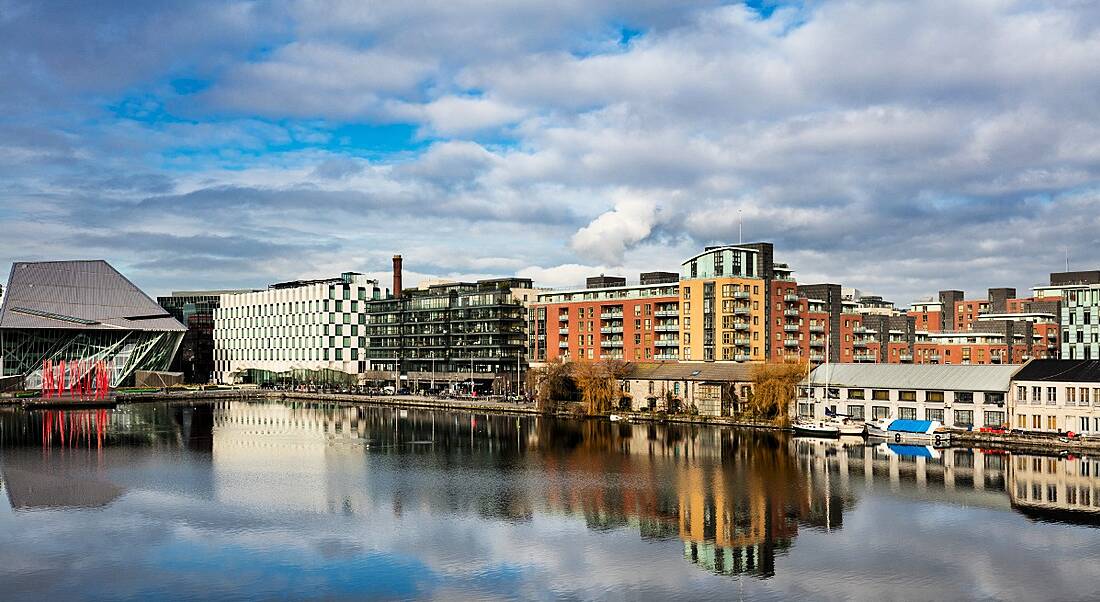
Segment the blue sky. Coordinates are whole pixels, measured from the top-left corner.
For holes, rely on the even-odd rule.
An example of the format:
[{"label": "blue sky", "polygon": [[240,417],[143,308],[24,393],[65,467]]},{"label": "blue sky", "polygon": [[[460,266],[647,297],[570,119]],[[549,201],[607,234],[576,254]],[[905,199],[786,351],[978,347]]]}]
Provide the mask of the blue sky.
[{"label": "blue sky", "polygon": [[736,241],[738,209],[743,212],[746,239],[771,240],[802,282],[842,282],[905,303],[943,288],[1030,287],[1063,266],[1068,245],[1073,268],[1099,268],[1100,104],[1100,8],[1076,1],[749,2],[631,0],[539,2],[188,1],[67,3],[0,0],[0,224],[0,267],[17,260],[93,257],[107,258],[149,291],[260,286],[267,282],[354,270],[383,275],[393,253],[403,253],[412,283],[421,277],[531,276],[545,286],[571,286],[600,271],[634,277],[641,270],[674,268],[703,245]]}]

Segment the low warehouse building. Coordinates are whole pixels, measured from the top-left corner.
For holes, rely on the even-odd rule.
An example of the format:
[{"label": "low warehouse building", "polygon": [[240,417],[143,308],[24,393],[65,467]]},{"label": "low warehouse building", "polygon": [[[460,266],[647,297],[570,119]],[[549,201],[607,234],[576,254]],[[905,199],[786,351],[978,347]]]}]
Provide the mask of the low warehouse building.
[{"label": "low warehouse building", "polygon": [[632,409],[637,410],[645,408],[668,411],[694,411],[702,415],[717,416],[727,416],[737,413],[741,408],[741,404],[751,397],[754,366],[746,364],[690,362],[666,363],[633,363],[630,374],[623,381],[623,392],[631,401]]},{"label": "low warehouse building", "polygon": [[801,389],[795,410],[799,417],[824,418],[826,409],[858,419],[873,420],[889,418],[900,419],[933,420],[958,428],[1006,425],[1008,416],[1006,397],[1013,377],[1020,365],[828,364],[815,368]]},{"label": "low warehouse building", "polygon": [[1013,380],[1011,401],[1014,415],[1013,428],[1035,432],[1066,432],[1071,431],[1089,434],[1100,434],[1100,360],[1067,360],[1045,359],[1031,361],[1018,371]]}]

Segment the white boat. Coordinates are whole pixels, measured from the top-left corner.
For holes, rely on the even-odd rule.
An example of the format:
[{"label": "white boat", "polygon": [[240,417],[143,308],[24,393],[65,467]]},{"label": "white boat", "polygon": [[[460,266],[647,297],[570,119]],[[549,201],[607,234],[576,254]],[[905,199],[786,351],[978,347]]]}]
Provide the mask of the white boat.
[{"label": "white boat", "polygon": [[849,419],[838,419],[833,422],[839,429],[840,436],[857,436],[862,437],[866,431],[866,425],[861,422]]},{"label": "white boat", "polygon": [[830,438],[836,438],[840,436],[841,432],[839,427],[832,421],[798,421],[792,425],[796,435]]},{"label": "white boat", "polygon": [[610,414],[609,416],[609,420],[614,422],[617,421],[628,421],[627,418],[617,414]]},{"label": "white boat", "polygon": [[944,428],[943,424],[937,421],[898,419],[882,419],[866,423],[867,436],[881,438],[897,443],[911,443],[945,445],[950,444],[950,432]]}]

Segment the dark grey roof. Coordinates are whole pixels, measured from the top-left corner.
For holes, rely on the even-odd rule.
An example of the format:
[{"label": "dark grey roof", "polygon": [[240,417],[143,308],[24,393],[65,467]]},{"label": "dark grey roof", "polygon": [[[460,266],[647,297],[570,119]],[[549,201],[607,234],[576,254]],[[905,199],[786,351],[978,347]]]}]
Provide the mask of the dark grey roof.
[{"label": "dark grey roof", "polygon": [[13,264],[0,314],[0,328],[90,329],[95,330],[122,329],[148,331],[185,331],[185,327],[104,260],[82,260],[81,261],[17,262]]},{"label": "dark grey roof", "polygon": [[633,380],[672,380],[695,381],[748,382],[752,381],[755,364],[724,362],[658,362],[654,363],[638,363],[632,365],[630,374],[625,378]]},{"label": "dark grey roof", "polygon": [[1083,382],[1100,382],[1100,360],[1036,359],[1026,364],[1016,375],[1014,380],[1021,381]]}]

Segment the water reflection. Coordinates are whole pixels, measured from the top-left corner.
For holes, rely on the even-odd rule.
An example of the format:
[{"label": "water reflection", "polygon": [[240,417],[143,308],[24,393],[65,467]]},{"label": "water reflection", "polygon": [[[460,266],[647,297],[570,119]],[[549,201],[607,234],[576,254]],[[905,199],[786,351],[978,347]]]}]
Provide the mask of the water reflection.
[{"label": "water reflection", "polygon": [[[385,573],[393,563],[411,562],[421,568],[369,585],[355,579],[354,587],[387,587],[365,593],[401,597],[441,594],[439,588],[468,572],[471,560],[502,556],[495,565],[476,568],[464,594],[515,597],[514,582],[539,578],[530,598],[563,593],[557,580],[575,569],[609,590],[568,590],[583,597],[623,591],[654,597],[693,588],[714,596],[745,577],[758,584],[757,596],[782,598],[800,591],[799,574],[815,570],[850,570],[879,527],[868,522],[886,504],[903,504],[901,522],[940,507],[1072,524],[1100,524],[1100,458],[1023,456],[978,449],[933,450],[921,447],[791,438],[779,433],[678,425],[631,424],[367,407],[229,402],[214,404],[145,405],[84,412],[0,412],[0,475],[16,528],[44,510],[59,521],[76,520],[81,512],[113,510],[155,521],[162,554],[198,543],[181,535],[197,529],[221,544],[206,555],[239,557],[239,546],[250,547],[245,559],[273,557],[282,571],[309,568],[309,553],[319,554],[322,574],[333,558],[348,558]],[[0,569],[0,582],[17,582],[14,590],[30,597],[59,592],[5,569]],[[914,596],[939,592],[945,575],[928,576]],[[953,595],[972,596],[970,576],[961,575],[951,583]],[[589,574],[595,567],[570,567],[572,555],[602,563],[598,578]],[[311,550],[287,559],[282,552],[301,545],[295,539],[315,542]],[[133,555],[150,554],[156,543],[135,537]],[[717,580],[698,583],[681,574],[677,565]],[[43,545],[31,532],[21,536],[28,546]],[[227,584],[221,594],[232,597],[243,592]],[[178,567],[166,562],[155,570],[173,573]],[[462,528],[471,521],[480,526],[472,533]],[[220,566],[207,566],[198,572],[216,573]],[[425,575],[442,575],[431,587]],[[266,593],[286,593],[275,584]]]}]

